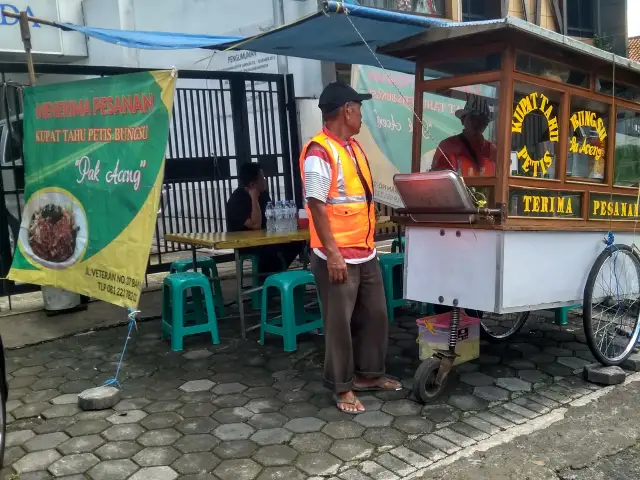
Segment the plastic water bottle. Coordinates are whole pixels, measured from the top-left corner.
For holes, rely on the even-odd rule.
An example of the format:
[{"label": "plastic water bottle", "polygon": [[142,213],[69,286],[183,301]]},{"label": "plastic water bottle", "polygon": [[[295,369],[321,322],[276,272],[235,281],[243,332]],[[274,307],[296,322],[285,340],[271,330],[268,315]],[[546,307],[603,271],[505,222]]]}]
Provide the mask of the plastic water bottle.
[{"label": "plastic water bottle", "polygon": [[284,232],[285,225],[284,222],[284,217],[285,213],[282,202],[278,201],[275,206],[275,226],[276,232]]},{"label": "plastic water bottle", "polygon": [[274,208],[272,202],[268,202],[268,203],[265,210],[266,224],[266,228],[267,232],[272,233],[270,232],[275,232],[275,213]]},{"label": "plastic water bottle", "polygon": [[290,226],[291,224],[290,230],[295,232],[298,228],[297,215],[297,206],[296,204],[293,200],[289,202],[290,220]]}]

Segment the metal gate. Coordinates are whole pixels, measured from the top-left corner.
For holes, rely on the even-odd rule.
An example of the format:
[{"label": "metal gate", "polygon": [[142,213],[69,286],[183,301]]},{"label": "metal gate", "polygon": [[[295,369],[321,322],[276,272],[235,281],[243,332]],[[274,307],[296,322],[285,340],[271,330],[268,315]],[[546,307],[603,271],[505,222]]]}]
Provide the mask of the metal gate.
[{"label": "metal gate", "polygon": [[[166,153],[165,179],[147,273],[166,271],[182,247],[165,240],[165,234],[181,232],[216,232],[226,230],[226,201],[238,184],[238,169],[244,162],[260,162],[267,179],[271,196],[274,200],[295,199],[300,206],[300,178],[297,158],[300,148],[298,135],[293,76],[231,72],[180,71]],[[0,108],[0,145],[2,181],[0,185],[0,278],[4,278],[11,264],[13,239],[17,238],[24,201],[24,171],[22,163],[22,87],[8,83],[5,74],[25,72],[22,65],[0,64],[2,96],[0,100],[5,106]],[[38,65],[37,72],[45,74],[99,76],[130,73],[141,70],[112,67],[103,68],[65,65]],[[40,288],[30,285],[18,285],[8,281],[0,281],[0,297]],[[232,255],[225,255],[220,261],[232,260]]]}]

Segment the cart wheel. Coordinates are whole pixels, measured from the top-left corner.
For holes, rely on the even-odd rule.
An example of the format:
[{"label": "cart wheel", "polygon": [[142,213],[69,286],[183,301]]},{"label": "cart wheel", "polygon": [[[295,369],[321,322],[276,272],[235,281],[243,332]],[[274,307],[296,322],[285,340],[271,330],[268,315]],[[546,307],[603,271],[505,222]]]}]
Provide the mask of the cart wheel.
[{"label": "cart wheel", "polygon": [[427,403],[434,400],[440,396],[444,390],[448,378],[445,378],[441,386],[435,386],[435,380],[441,363],[439,359],[433,358],[428,358],[421,363],[414,376],[413,391],[415,397],[424,403]]},{"label": "cart wheel", "polygon": [[530,312],[523,312],[511,314],[497,314],[484,312],[481,316],[481,334],[483,338],[493,343],[499,343],[509,340],[519,332],[530,316]]},{"label": "cart wheel", "polygon": [[632,352],[637,342],[640,331],[640,305],[640,260],[628,245],[614,245],[605,249],[597,258],[589,274],[584,292],[583,307],[583,322],[587,343],[594,357],[602,364],[607,366],[618,365],[625,361]]}]

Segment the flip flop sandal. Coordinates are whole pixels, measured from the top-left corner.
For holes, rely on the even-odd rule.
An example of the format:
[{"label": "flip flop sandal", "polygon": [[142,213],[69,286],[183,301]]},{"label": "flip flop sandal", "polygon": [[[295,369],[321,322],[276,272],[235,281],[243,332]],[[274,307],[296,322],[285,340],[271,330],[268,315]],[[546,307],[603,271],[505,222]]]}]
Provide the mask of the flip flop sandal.
[{"label": "flip flop sandal", "polygon": [[[379,377],[374,384],[366,386],[359,386],[354,382],[351,388],[355,391],[361,392],[380,391],[398,391],[402,390],[402,385],[394,379],[390,377],[384,376],[386,377]],[[397,382],[399,386],[396,388],[385,388],[386,383],[387,384],[391,382]]]},{"label": "flip flop sandal", "polygon": [[353,411],[347,410],[340,406],[340,404],[353,405],[351,406],[357,407],[359,400],[355,395],[353,401],[339,400],[337,395],[334,395],[333,398],[336,403],[336,407],[342,412],[347,414],[354,415],[365,413],[366,410],[361,410],[363,411],[357,410]]}]

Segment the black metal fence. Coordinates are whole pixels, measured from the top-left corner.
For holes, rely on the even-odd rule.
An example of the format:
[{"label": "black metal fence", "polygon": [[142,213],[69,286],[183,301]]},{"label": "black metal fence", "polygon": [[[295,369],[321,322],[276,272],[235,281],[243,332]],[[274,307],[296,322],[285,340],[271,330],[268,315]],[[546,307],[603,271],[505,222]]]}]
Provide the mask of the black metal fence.
[{"label": "black metal fence", "polygon": [[[246,162],[260,162],[267,178],[273,200],[294,199],[300,204],[300,178],[297,157],[300,149],[297,126],[297,117],[292,76],[231,72],[180,71],[180,79],[190,79],[188,89],[178,82],[166,153],[165,178],[154,238],[147,273],[165,271],[183,246],[165,241],[165,234],[181,232],[216,232],[226,230],[226,201],[238,184],[237,174],[239,166]],[[24,200],[24,170],[22,162],[22,85],[11,83],[9,74],[24,73],[25,67],[20,64],[0,64],[2,104],[0,108],[0,161],[0,279],[8,272],[19,228]],[[69,81],[69,75],[85,77],[122,74],[141,71],[137,69],[59,65],[38,65],[36,69],[40,74],[65,75],[64,81]],[[37,289],[30,285],[18,285],[8,281],[0,281],[0,297]]]}]

